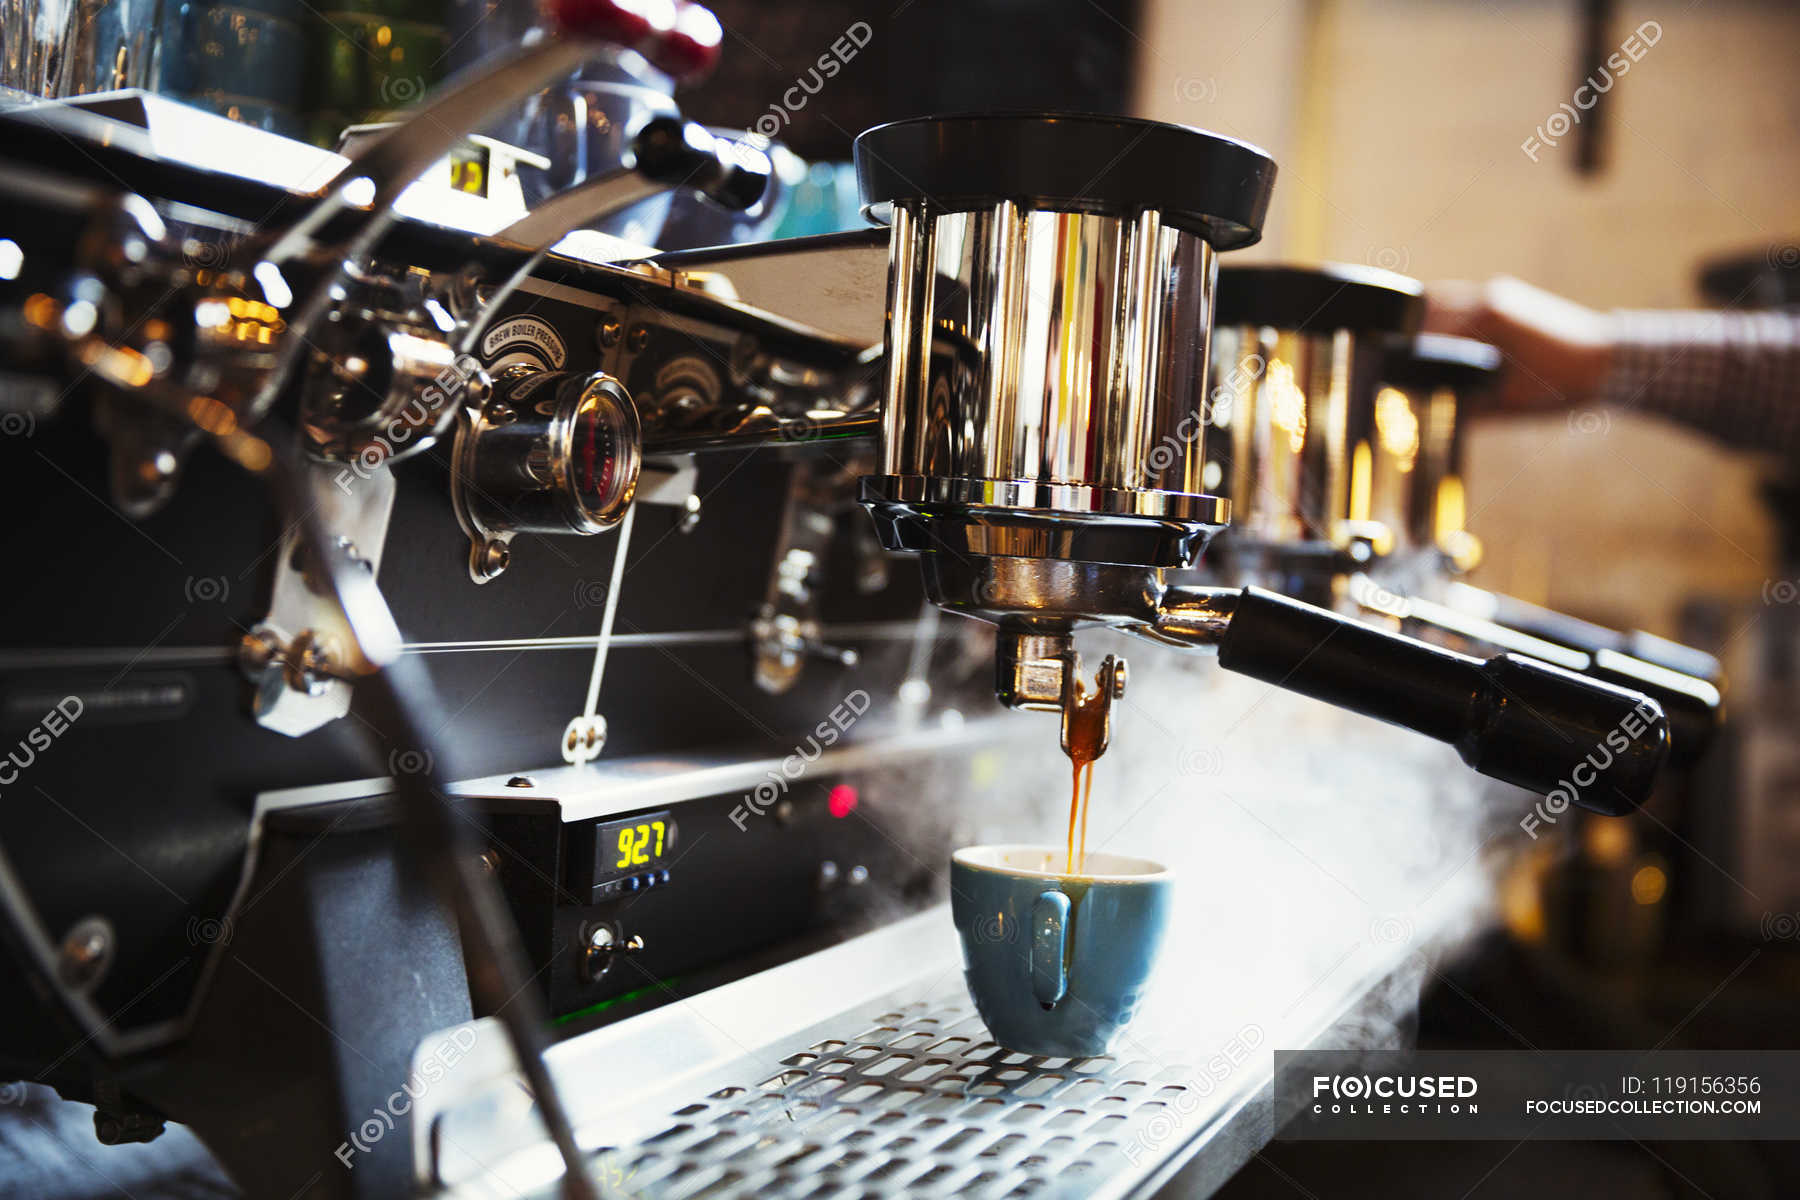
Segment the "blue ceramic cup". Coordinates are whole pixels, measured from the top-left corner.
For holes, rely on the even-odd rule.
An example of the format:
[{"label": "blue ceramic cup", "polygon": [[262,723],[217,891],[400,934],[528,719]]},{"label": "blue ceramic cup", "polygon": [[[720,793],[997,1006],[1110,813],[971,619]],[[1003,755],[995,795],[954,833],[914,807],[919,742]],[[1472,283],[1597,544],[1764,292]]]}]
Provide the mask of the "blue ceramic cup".
[{"label": "blue ceramic cup", "polygon": [[1064,850],[1039,846],[1003,845],[966,848],[953,854],[951,873],[953,919],[961,939],[967,985],[982,1019],[999,1044],[1015,1052],[1050,1057],[1082,1057],[1103,1053],[1133,1016],[1144,993],[1169,920],[1174,878],[1164,866],[1148,860],[1098,852],[1087,854],[1084,874],[1068,874]]}]

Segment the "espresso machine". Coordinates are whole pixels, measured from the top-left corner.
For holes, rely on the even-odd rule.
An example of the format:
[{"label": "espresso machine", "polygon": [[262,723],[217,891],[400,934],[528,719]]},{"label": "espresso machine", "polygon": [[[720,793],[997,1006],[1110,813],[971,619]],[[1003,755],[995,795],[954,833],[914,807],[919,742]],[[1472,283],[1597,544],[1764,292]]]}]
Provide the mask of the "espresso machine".
[{"label": "espresso machine", "polygon": [[[855,164],[874,231],[668,257],[592,231],[610,216],[678,188],[733,210],[758,204],[771,169],[763,149],[659,111],[634,130],[622,158],[524,211],[440,186],[467,133],[600,54],[631,52],[674,79],[705,70],[721,39],[704,8],[560,3],[538,30],[335,157],[259,139],[256,178],[175,153],[154,113],[139,128],[72,104],[0,113],[0,333],[19,562],[36,580],[9,599],[4,735],[29,757],[3,785],[33,798],[0,818],[0,902],[9,946],[30,986],[9,991],[0,1070],[93,1104],[103,1143],[153,1142],[171,1120],[190,1127],[249,1195],[805,1192],[826,1158],[871,1189],[1151,1188],[1196,1161],[1211,1178],[1243,1161],[1239,1151],[1194,1158],[1211,1134],[1145,1132],[1175,1112],[1253,1121],[1254,1073],[1214,1089],[1151,1053],[1083,1064],[1013,1061],[944,990],[935,872],[951,831],[907,820],[905,796],[927,786],[979,798],[1008,761],[1058,736],[1046,720],[1127,696],[1125,660],[1109,654],[1091,685],[1076,644],[1121,633],[1448,744],[1475,771],[1540,794],[1583,772],[1577,803],[1616,816],[1643,802],[1668,751],[1668,719],[1645,693],[1513,652],[1477,658],[1239,579],[1189,575],[1246,498],[1208,487],[1210,356],[1221,256],[1259,239],[1276,167],[1256,146],[1183,126],[1077,114],[976,114],[897,121],[856,138]],[[859,296],[882,323],[872,339],[763,306],[758,279]],[[872,702],[933,676],[934,719],[887,723]],[[1410,306],[1416,287],[1364,279]],[[147,597],[180,594],[173,621]]]}]

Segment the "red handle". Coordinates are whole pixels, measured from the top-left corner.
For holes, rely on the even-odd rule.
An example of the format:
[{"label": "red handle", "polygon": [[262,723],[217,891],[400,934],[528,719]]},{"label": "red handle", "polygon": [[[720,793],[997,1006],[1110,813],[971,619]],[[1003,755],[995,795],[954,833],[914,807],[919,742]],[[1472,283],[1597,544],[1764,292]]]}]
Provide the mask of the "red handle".
[{"label": "red handle", "polygon": [[554,31],[560,35],[610,43],[636,51],[658,69],[682,82],[708,74],[718,62],[723,33],[717,18],[703,6],[678,0],[544,0],[546,14]]}]

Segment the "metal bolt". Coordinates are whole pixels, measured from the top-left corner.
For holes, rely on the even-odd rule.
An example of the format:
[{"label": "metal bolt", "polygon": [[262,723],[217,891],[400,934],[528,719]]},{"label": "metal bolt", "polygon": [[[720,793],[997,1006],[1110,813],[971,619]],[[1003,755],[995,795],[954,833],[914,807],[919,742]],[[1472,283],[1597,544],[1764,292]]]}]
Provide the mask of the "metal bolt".
[{"label": "metal bolt", "polygon": [[487,542],[482,549],[480,566],[484,577],[492,578],[504,572],[510,563],[510,549],[506,542],[498,539],[494,539]]},{"label": "metal bolt", "polygon": [[594,925],[586,934],[583,955],[583,968],[589,982],[596,981],[610,970],[616,951],[616,939],[610,927],[602,923]]},{"label": "metal bolt", "polygon": [[509,788],[528,789],[536,787],[535,781],[532,777],[525,775],[514,775],[507,780],[505,786]]},{"label": "metal bolt", "polygon": [[851,886],[858,886],[864,884],[870,875],[866,866],[857,865],[852,867],[847,876],[848,882]]},{"label": "metal bolt", "polygon": [[353,540],[346,535],[339,535],[334,540],[334,545],[341,554],[350,562],[360,566],[367,571],[373,572],[373,564],[361,554]]},{"label": "metal bolt", "polygon": [[627,347],[633,354],[644,350],[650,338],[650,332],[647,326],[640,325],[633,328],[628,336]]},{"label": "metal bolt", "polygon": [[112,955],[113,937],[110,925],[103,917],[89,916],[78,921],[65,936],[59,949],[58,973],[63,983],[74,990],[86,991],[98,983]]},{"label": "metal bolt", "polygon": [[492,848],[481,852],[478,856],[478,863],[484,874],[491,876],[497,874],[501,865],[498,854]]},{"label": "metal bolt", "polygon": [[622,324],[617,318],[607,317],[602,319],[597,328],[597,338],[599,346],[603,349],[609,349],[615,346],[619,342],[622,332]]},{"label": "metal bolt", "polygon": [[239,648],[239,664],[246,673],[256,672],[265,668],[281,655],[282,649],[280,638],[268,627],[258,627],[241,637]]},{"label": "metal bolt", "polygon": [[486,407],[483,414],[485,420],[491,425],[503,425],[512,422],[516,417],[514,410],[507,404],[501,401],[492,401]]},{"label": "metal bolt", "polygon": [[305,695],[316,696],[323,694],[326,687],[326,677],[331,669],[331,657],[327,648],[319,643],[313,630],[304,630],[287,645],[282,663],[284,678],[290,688]]},{"label": "metal bolt", "polygon": [[1126,692],[1128,674],[1127,661],[1121,657],[1115,659],[1112,680],[1112,687],[1113,699],[1122,699]]}]

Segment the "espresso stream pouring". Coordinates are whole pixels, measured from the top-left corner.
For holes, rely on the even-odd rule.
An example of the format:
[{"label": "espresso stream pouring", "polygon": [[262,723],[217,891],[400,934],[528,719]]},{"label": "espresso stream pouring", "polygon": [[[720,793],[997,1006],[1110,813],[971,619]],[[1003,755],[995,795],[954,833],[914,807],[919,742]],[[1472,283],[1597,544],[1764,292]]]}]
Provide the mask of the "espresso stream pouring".
[{"label": "espresso stream pouring", "polygon": [[1088,807],[1092,798],[1093,765],[1106,752],[1110,739],[1110,701],[1123,695],[1127,668],[1124,660],[1108,654],[1102,664],[1091,695],[1080,673],[1078,659],[1065,672],[1061,744],[1072,763],[1072,790],[1065,869],[1072,874],[1080,873],[1085,866]]}]

